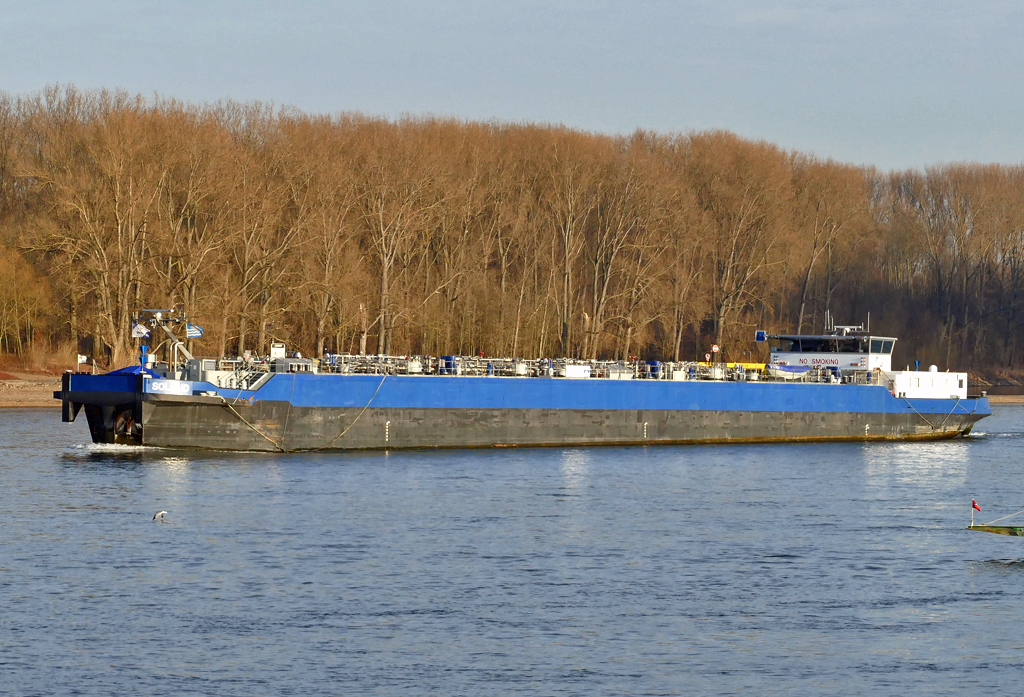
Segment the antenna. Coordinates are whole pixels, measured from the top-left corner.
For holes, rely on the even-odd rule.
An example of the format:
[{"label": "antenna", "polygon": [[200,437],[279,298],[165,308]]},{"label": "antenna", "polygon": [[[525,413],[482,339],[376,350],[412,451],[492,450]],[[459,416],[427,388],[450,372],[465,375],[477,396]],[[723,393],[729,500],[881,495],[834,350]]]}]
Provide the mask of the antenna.
[{"label": "antenna", "polygon": [[867,314],[867,332],[870,333],[870,311],[868,311]]}]

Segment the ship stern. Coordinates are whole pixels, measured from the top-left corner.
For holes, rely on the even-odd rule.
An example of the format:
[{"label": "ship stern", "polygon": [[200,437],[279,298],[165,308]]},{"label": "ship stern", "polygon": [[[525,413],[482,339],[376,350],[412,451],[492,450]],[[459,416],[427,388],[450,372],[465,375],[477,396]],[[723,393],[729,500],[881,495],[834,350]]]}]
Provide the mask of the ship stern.
[{"label": "ship stern", "polygon": [[62,389],[53,393],[54,398],[61,400],[62,412],[62,422],[72,423],[84,410],[93,442],[132,445],[141,445],[143,441],[141,411],[142,375],[98,375],[67,372],[62,375]]}]

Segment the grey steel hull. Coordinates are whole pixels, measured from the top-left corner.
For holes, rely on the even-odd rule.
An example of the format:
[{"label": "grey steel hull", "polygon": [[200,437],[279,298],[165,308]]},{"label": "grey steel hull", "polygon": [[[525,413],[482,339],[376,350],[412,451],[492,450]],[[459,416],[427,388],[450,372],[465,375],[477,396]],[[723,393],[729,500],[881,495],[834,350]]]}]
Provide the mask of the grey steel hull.
[{"label": "grey steel hull", "polygon": [[674,410],[461,409],[296,407],[287,402],[257,401],[252,405],[240,400],[224,401],[212,398],[198,402],[193,398],[142,401],[140,430],[129,442],[162,447],[257,451],[280,451],[550,446],[751,442],[912,440],[952,438],[967,434],[984,414],[960,413],[945,416],[883,413]]}]

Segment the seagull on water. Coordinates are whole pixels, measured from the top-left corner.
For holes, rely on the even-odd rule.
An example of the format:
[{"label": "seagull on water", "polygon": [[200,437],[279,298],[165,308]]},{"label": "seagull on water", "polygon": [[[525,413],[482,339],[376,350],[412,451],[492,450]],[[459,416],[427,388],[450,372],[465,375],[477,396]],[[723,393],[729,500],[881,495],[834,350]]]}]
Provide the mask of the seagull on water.
[{"label": "seagull on water", "polygon": [[164,517],[167,513],[167,511],[161,510],[154,515],[152,520],[155,521],[159,519],[162,523]]}]

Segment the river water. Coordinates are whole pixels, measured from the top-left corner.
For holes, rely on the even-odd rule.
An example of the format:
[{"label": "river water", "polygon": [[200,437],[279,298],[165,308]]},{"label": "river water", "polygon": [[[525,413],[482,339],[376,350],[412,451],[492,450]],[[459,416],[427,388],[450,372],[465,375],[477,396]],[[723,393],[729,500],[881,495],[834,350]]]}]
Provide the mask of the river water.
[{"label": "river water", "polygon": [[84,420],[67,426],[53,410],[0,411],[0,691],[4,694],[294,695],[721,694],[1019,694],[1024,686],[1024,540],[966,531],[972,497],[983,506],[978,523],[1024,507],[1024,406],[1000,406],[971,439],[940,443],[759,445],[289,455],[204,453],[90,446]]}]

